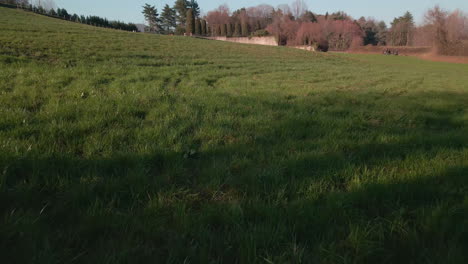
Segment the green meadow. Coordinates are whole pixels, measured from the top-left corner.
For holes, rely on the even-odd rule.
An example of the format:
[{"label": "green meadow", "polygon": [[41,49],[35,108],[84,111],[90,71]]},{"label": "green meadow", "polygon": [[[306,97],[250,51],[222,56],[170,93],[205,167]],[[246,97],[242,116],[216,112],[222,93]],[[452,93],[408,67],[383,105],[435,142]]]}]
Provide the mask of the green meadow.
[{"label": "green meadow", "polygon": [[97,28],[0,7],[0,263],[11,263],[465,263],[468,258],[468,65],[423,61],[413,57],[314,53],[283,47],[255,46],[184,37],[152,35]]}]

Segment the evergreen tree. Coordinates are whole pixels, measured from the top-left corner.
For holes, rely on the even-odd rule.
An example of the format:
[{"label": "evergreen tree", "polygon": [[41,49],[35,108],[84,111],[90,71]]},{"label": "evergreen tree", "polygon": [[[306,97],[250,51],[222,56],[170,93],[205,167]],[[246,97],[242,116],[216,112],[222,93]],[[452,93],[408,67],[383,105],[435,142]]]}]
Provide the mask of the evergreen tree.
[{"label": "evergreen tree", "polygon": [[179,25],[178,25],[175,30],[175,34],[178,35],[184,35],[186,33],[186,29],[185,26]]},{"label": "evergreen tree", "polygon": [[385,22],[384,21],[380,21],[382,22],[378,23],[377,28],[378,31],[376,36],[378,40],[378,45],[386,45],[387,41],[387,26]]},{"label": "evergreen tree", "polygon": [[199,18],[198,17],[195,21],[195,35],[201,35],[202,30],[201,29],[201,22]]},{"label": "evergreen tree", "polygon": [[402,16],[394,19],[391,24],[392,26],[390,32],[388,41],[393,45],[398,46],[403,46],[410,45],[412,40],[412,35],[415,25],[413,15],[409,12],[407,12]]},{"label": "evergreen tree", "polygon": [[73,14],[70,19],[71,21],[75,22],[79,22],[79,16],[77,14]]},{"label": "evergreen tree", "polygon": [[152,6],[148,4],[145,4],[145,6],[143,6],[143,10],[142,12],[144,15],[146,22],[147,20],[148,26],[147,30],[154,33],[159,32],[159,15],[155,6]]},{"label": "evergreen tree", "polygon": [[182,25],[181,26],[185,25],[186,21],[187,10],[188,8],[188,4],[187,0],[176,0],[174,7],[174,8],[176,11],[176,18],[178,25]]},{"label": "evergreen tree", "polygon": [[248,24],[246,20],[243,20],[241,24],[241,33],[243,37],[247,37],[249,35],[249,31]]},{"label": "evergreen tree", "polygon": [[213,28],[213,35],[216,36],[216,37],[221,35],[220,28],[221,30],[220,25],[214,25]]},{"label": "evergreen tree", "polygon": [[201,20],[201,35],[203,36],[207,36],[207,32],[208,32],[206,20]]},{"label": "evergreen tree", "polygon": [[187,11],[186,18],[186,34],[189,35],[190,35],[194,33],[195,26],[195,22],[193,12],[193,10],[189,8]]},{"label": "evergreen tree", "polygon": [[226,36],[227,32],[227,28],[226,24],[222,24],[221,26],[220,24],[220,32],[221,36]]},{"label": "evergreen tree", "polygon": [[195,0],[189,0],[187,4],[187,8],[191,8],[193,10],[193,14],[195,18],[198,18],[200,15],[200,8],[198,2]]},{"label": "evergreen tree", "polygon": [[68,20],[69,20],[70,16],[67,11],[66,9],[62,9],[58,8],[57,11],[57,15],[62,18]]},{"label": "evergreen tree", "polygon": [[407,11],[403,17],[403,21],[404,20],[414,25],[414,18],[412,14],[408,11]]},{"label": "evergreen tree", "polygon": [[53,16],[57,16],[57,13],[53,8],[49,11],[49,15]]},{"label": "evergreen tree", "polygon": [[241,26],[238,22],[237,24],[236,22],[234,31],[233,36],[236,37],[240,37],[242,32],[241,31]]},{"label": "evergreen tree", "polygon": [[176,13],[175,9],[171,8],[168,4],[166,4],[161,15],[161,26],[163,30],[166,34],[173,32],[177,26],[176,19]]},{"label": "evergreen tree", "polygon": [[226,36],[228,37],[232,37],[233,35],[232,28],[232,24],[230,23],[227,24]]}]

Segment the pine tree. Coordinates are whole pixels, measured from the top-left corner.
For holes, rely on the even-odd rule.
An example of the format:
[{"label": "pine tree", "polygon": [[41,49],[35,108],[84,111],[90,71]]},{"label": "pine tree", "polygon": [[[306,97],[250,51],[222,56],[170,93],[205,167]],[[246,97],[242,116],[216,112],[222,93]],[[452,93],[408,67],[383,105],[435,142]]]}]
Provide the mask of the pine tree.
[{"label": "pine tree", "polygon": [[57,13],[53,8],[49,11],[49,15],[53,16],[57,16]]},{"label": "pine tree", "polygon": [[199,35],[197,36],[201,35],[202,30],[201,27],[201,23],[200,19],[197,18],[195,21],[195,35]]},{"label": "pine tree", "polygon": [[387,41],[387,26],[385,22],[383,21],[381,21],[377,26],[378,31],[376,36],[378,40],[378,45],[386,45]]},{"label": "pine tree", "polygon": [[159,15],[155,6],[152,6],[146,3],[144,7],[143,5],[143,9],[142,13],[144,14],[145,19],[149,25],[148,27],[148,31],[154,33],[159,32],[160,27],[159,26]]},{"label": "pine tree", "polygon": [[208,32],[206,20],[201,20],[201,35],[203,36],[207,36],[207,32]]},{"label": "pine tree", "polygon": [[236,37],[240,37],[241,35],[241,26],[238,22],[237,24],[236,22],[234,31],[233,36]]},{"label": "pine tree", "polygon": [[220,29],[220,25],[214,25],[213,28],[213,35],[216,36],[216,37],[221,35]]},{"label": "pine tree", "polygon": [[227,28],[226,24],[222,24],[221,26],[220,24],[220,30],[221,36],[226,36],[227,32]]},{"label": "pine tree", "polygon": [[230,23],[227,24],[226,36],[228,37],[232,37],[233,35],[232,28],[232,24]]},{"label": "pine tree", "polygon": [[249,34],[249,30],[248,25],[246,20],[243,20],[241,26],[241,33],[243,37],[247,37]]},{"label": "pine tree", "polygon": [[77,14],[73,14],[70,19],[70,20],[75,22],[79,22],[79,16]]},{"label": "pine tree", "polygon": [[174,3],[174,8],[176,11],[176,18],[178,25],[184,26],[186,22],[186,18],[188,6],[188,4],[187,0],[176,0],[175,5]]},{"label": "pine tree", "polygon": [[188,0],[187,8],[191,8],[193,10],[193,14],[195,18],[198,18],[200,15],[200,8],[198,2],[195,0],[190,0],[189,2]]},{"label": "pine tree", "polygon": [[161,15],[161,26],[164,31],[164,33],[168,34],[174,32],[175,29],[177,25],[176,20],[176,11],[167,4],[166,4]]},{"label": "pine tree", "polygon": [[414,31],[414,19],[412,13],[407,12],[402,16],[394,19],[391,24],[392,26],[390,32],[388,41],[393,45],[398,46],[405,46],[411,44],[413,29]]},{"label": "pine tree", "polygon": [[187,11],[186,18],[186,34],[189,35],[193,34],[194,32],[195,26],[195,22],[193,14],[193,10],[192,9],[188,9]]}]

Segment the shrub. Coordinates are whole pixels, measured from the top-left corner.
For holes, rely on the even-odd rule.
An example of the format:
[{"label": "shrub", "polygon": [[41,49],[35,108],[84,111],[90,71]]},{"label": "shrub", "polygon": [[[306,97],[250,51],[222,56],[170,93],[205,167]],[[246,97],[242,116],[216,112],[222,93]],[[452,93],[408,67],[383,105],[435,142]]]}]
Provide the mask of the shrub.
[{"label": "shrub", "polygon": [[181,25],[180,25],[176,28],[175,33],[177,35],[184,35],[184,34],[186,31],[186,29]]},{"label": "shrub", "polygon": [[261,37],[268,36],[270,35],[268,31],[264,29],[259,29],[261,30],[258,30],[254,32],[251,33],[251,36],[254,37]]}]

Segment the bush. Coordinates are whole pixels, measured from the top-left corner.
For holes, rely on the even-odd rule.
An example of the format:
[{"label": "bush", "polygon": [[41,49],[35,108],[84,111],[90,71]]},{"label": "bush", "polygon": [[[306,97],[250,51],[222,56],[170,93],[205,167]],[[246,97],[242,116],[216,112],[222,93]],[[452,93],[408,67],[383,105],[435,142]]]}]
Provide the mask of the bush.
[{"label": "bush", "polygon": [[176,35],[184,35],[184,34],[186,31],[185,27],[179,25],[176,29],[175,32]]},{"label": "bush", "polygon": [[321,42],[317,42],[312,45],[316,51],[328,52],[329,48],[328,42],[326,41],[319,41]]},{"label": "bush", "polygon": [[263,29],[262,29],[251,33],[251,37],[260,37],[269,36],[270,34],[267,30]]}]

